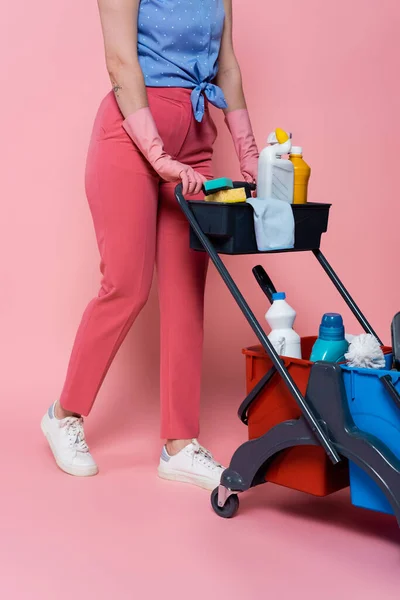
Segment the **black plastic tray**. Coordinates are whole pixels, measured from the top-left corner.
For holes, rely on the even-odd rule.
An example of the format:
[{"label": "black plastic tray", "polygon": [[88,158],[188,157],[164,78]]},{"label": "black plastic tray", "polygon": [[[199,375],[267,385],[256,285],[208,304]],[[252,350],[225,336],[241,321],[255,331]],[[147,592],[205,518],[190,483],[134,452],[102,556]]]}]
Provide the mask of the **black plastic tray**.
[{"label": "black plastic tray", "polygon": [[[225,204],[200,201],[189,201],[192,210],[203,232],[211,239],[215,249],[219,254],[249,254],[258,253],[254,228],[253,209],[251,205],[245,203]],[[327,232],[330,204],[308,203],[304,205],[292,205],[295,222],[295,240],[294,251],[303,251],[319,249],[322,233]],[[195,250],[203,251],[203,247],[193,230],[191,228],[190,237],[190,247]]]}]

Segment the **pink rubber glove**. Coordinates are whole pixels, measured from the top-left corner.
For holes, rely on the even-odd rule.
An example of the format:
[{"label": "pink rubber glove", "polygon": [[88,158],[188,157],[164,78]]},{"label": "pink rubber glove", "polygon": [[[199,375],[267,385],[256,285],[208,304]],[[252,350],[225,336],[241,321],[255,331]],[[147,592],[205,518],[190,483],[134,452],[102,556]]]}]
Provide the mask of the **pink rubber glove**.
[{"label": "pink rubber glove", "polygon": [[123,123],[123,127],[144,156],[163,180],[170,182],[182,180],[183,189],[183,195],[192,194],[197,194],[201,191],[203,183],[207,180],[205,177],[190,167],[175,160],[164,151],[163,143],[159,135],[155,122],[151,113],[150,108],[146,107],[138,110],[127,117]]},{"label": "pink rubber glove", "polygon": [[252,129],[249,116],[247,109],[239,109],[226,113],[225,121],[232,137],[237,155],[239,159],[241,172],[246,182],[253,183],[257,182],[258,162],[259,154]]}]

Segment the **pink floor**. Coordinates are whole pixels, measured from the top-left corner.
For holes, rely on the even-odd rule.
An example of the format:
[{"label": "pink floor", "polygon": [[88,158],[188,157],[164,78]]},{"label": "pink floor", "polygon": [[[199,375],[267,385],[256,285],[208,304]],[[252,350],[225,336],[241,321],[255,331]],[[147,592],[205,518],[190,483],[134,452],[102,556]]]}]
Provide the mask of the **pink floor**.
[{"label": "pink floor", "polygon": [[[38,427],[42,409],[37,401],[28,414],[17,414],[18,403],[13,403],[15,414],[3,414],[2,433],[2,470],[0,533],[0,597],[5,600],[63,600],[74,598],[125,600],[136,598],[190,599],[213,598],[324,599],[399,599],[400,536],[394,519],[356,509],[349,504],[347,493],[320,500],[269,485],[253,490],[242,496],[240,512],[234,520],[221,520],[210,510],[208,493],[185,485],[159,481],[155,474],[158,450],[156,409],[146,419],[143,407],[137,416],[122,403],[110,422],[111,407],[101,406],[87,425],[88,437],[102,472],[97,477],[81,480],[66,476],[55,468]],[[239,398],[211,399],[204,412],[204,442],[225,461],[246,435],[245,429],[234,416]],[[21,427],[17,438],[12,422],[17,416]]]}]

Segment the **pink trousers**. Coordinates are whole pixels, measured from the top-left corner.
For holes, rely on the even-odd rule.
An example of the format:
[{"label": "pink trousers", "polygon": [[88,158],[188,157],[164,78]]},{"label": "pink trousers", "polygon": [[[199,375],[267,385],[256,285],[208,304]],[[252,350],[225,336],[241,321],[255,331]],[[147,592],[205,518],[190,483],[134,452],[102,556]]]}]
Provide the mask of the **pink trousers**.
[{"label": "pink trousers", "polygon": [[[86,169],[86,191],[92,215],[100,253],[102,281],[99,293],[87,306],[77,333],[60,402],[64,409],[88,415],[112,361],[129,330],[148,298],[155,264],[158,276],[161,326],[161,437],[171,439],[186,439],[198,436],[203,328],[203,309],[207,259],[205,254],[192,251],[189,247],[189,226],[174,197],[175,183],[163,183],[122,128],[123,119],[113,94],[109,93],[101,104],[95,122],[88,153]],[[197,123],[193,116],[189,90],[178,88],[148,88],[149,104],[167,153],[182,162],[190,165],[208,178],[212,178],[212,149],[216,136],[216,128],[207,109],[202,123]]]}]

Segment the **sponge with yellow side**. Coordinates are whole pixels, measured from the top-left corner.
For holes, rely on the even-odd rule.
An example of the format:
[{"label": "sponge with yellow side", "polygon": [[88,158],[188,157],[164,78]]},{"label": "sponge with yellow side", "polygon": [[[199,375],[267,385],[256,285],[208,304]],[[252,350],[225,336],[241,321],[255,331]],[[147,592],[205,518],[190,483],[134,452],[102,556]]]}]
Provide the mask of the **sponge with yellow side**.
[{"label": "sponge with yellow side", "polygon": [[247,198],[245,188],[235,188],[231,189],[221,190],[215,193],[205,196],[205,201],[209,202],[228,203],[237,203],[246,202]]}]

